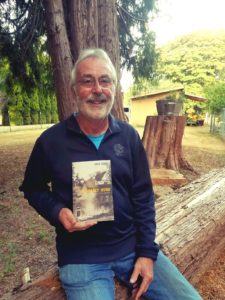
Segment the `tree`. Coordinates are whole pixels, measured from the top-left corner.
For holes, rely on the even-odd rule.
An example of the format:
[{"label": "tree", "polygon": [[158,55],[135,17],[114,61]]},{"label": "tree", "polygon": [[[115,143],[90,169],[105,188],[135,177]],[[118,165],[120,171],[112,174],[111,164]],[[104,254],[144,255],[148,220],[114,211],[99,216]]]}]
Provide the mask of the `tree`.
[{"label": "tree", "polygon": [[[9,113],[11,123],[16,125],[25,124],[36,124],[42,122],[40,118],[41,114],[40,98],[44,102],[48,101],[49,96],[52,102],[56,102],[54,94],[53,79],[49,56],[46,51],[46,38],[43,37],[43,8],[40,1],[1,1],[0,8],[0,55],[1,53],[0,73],[4,74],[4,79],[0,87],[0,92],[8,99],[6,109]],[[56,121],[55,112],[49,117]]]},{"label": "tree", "polygon": [[[76,104],[71,93],[69,82],[70,72],[73,62],[76,60],[81,49],[89,47],[99,47],[105,49],[109,54],[116,68],[120,79],[120,52],[119,37],[117,19],[117,7],[120,18],[120,25],[122,21],[124,26],[120,26],[121,29],[120,34],[122,43],[127,39],[128,49],[133,52],[135,42],[131,38],[130,28],[136,24],[134,21],[126,22],[126,20],[134,20],[133,16],[126,9],[131,8],[134,10],[136,4],[138,12],[145,12],[145,8],[152,9],[154,1],[140,1],[139,5],[134,1],[130,1],[129,6],[127,1],[118,1],[114,0],[110,1],[96,0],[90,2],[80,0],[74,1],[68,1],[63,4],[61,0],[55,1],[44,1],[45,11],[47,16],[46,20],[50,51],[53,63],[59,109],[60,120],[64,118],[74,110],[76,109]],[[120,87],[118,87],[115,104],[114,103],[113,114],[122,119],[126,118],[122,108],[122,99],[120,91]],[[121,43],[121,48],[124,54],[123,64],[128,61],[128,53],[125,47],[123,48]],[[130,58],[130,65],[133,61],[134,71],[138,72],[134,62],[134,58]],[[126,26],[126,31],[121,30]],[[147,40],[149,46],[150,37]],[[146,47],[143,51],[147,52]],[[140,28],[142,30],[143,24]],[[126,16],[129,15],[130,19]]]},{"label": "tree", "polygon": [[[114,0],[110,1],[98,0],[89,1],[85,0],[67,1],[58,0],[52,1],[48,0],[44,1],[24,0],[16,1],[16,7],[14,4],[14,13],[17,17],[12,19],[6,8],[13,7],[11,0],[5,0],[1,7],[3,9],[1,14],[7,22],[11,24],[15,30],[14,39],[9,38],[10,27],[0,23],[0,30],[6,34],[4,41],[20,50],[25,47],[26,52],[30,49],[30,45],[39,38],[43,29],[47,29],[49,50],[52,59],[59,115],[61,120],[77,108],[71,93],[69,83],[69,79],[71,68],[81,49],[88,47],[100,47],[105,49],[109,54],[117,69],[118,73],[120,69],[120,49],[122,56],[122,65],[128,65],[136,75],[140,72],[142,76],[150,73],[154,58],[154,37],[147,31],[146,24],[148,14],[154,7],[155,0],[143,0],[139,1],[131,0]],[[118,89],[113,112],[117,117],[124,118],[122,106],[122,99],[120,95],[120,89]],[[45,26],[41,26],[44,12],[45,10]],[[30,38],[25,46],[26,32]],[[24,70],[25,59],[19,69]],[[19,27],[16,26],[15,19],[19,19]],[[146,68],[146,58],[148,58],[149,68]],[[137,38],[134,39],[132,29],[136,34]],[[146,33],[146,39],[141,38]],[[120,26],[118,32],[118,22]],[[26,14],[28,17],[26,21]]]},{"label": "tree", "polygon": [[186,35],[178,38],[159,49],[159,63],[156,75],[162,79],[169,79],[172,81],[183,85],[188,92],[198,94],[204,94],[204,87],[216,80],[225,80],[225,30],[219,31],[202,31]]},{"label": "tree", "polygon": [[223,108],[225,108],[225,81],[217,81],[219,82],[215,82],[205,88],[205,92],[207,100],[207,105],[210,112],[213,113],[217,114],[220,113]]},{"label": "tree", "polygon": [[50,101],[51,103],[51,108],[56,107],[56,100],[54,94],[52,74],[49,57],[46,52],[41,49],[45,41],[34,43],[38,67],[36,74],[32,69],[32,63],[26,61],[24,77],[29,78],[28,82],[24,79],[22,74],[20,74],[21,77],[17,76],[16,73],[12,73],[13,62],[9,62],[9,58],[5,58],[0,61],[0,90],[3,97],[7,99],[7,101],[3,111],[3,125],[9,125],[9,115],[10,117],[10,122],[15,125],[46,123],[46,117],[45,120],[40,119],[47,113],[48,115],[47,119],[55,122],[58,120],[56,113],[56,109],[46,110],[46,103]]},{"label": "tree", "polygon": [[8,101],[7,97],[5,97],[6,92],[5,89],[5,82],[8,72],[9,68],[9,64],[8,64],[6,59],[0,59],[0,111],[2,114],[2,123],[4,126],[8,126],[10,123],[8,107]]}]

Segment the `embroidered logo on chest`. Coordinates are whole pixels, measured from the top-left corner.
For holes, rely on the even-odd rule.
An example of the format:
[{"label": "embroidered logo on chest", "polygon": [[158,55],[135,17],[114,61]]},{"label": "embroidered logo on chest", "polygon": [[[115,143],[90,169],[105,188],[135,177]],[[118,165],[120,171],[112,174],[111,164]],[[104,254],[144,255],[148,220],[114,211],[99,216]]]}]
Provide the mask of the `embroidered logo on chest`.
[{"label": "embroidered logo on chest", "polygon": [[123,146],[120,144],[115,144],[113,147],[114,151],[116,156],[123,156],[124,152],[124,146]]}]

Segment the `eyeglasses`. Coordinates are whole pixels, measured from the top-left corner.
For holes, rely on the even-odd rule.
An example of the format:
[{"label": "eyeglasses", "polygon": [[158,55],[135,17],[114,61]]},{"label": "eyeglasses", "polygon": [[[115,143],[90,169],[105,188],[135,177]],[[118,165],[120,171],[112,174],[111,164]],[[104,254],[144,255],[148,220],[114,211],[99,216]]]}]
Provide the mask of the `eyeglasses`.
[{"label": "eyeglasses", "polygon": [[103,76],[97,79],[91,76],[84,76],[86,77],[82,77],[78,82],[80,85],[88,88],[92,88],[96,85],[96,81],[98,81],[98,83],[102,88],[106,88],[110,87],[113,83],[113,81],[110,77],[106,76]]}]

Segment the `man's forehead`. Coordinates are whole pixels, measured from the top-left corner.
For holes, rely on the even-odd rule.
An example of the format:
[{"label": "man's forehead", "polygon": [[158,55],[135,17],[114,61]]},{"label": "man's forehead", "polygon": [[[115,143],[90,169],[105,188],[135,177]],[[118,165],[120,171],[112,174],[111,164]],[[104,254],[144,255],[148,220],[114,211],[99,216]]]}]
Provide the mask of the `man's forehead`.
[{"label": "man's forehead", "polygon": [[95,73],[101,74],[101,76],[107,75],[111,75],[111,70],[109,66],[106,61],[97,57],[88,57],[80,62],[77,67],[77,72],[80,74],[89,76]]},{"label": "man's forehead", "polygon": [[[83,72],[79,74],[83,77],[93,77],[94,74],[93,73]],[[108,73],[100,73],[100,77],[102,78],[103,77],[108,77],[111,75]]]}]

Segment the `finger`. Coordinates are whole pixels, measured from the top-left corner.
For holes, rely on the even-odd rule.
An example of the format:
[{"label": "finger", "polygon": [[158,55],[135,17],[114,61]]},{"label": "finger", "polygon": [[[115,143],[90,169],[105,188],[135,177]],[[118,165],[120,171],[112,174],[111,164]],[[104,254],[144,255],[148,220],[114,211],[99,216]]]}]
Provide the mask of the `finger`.
[{"label": "finger", "polygon": [[67,208],[62,208],[60,211],[59,216],[59,220],[67,230],[71,229],[76,223],[76,220],[71,210]]},{"label": "finger", "polygon": [[73,230],[73,229],[76,225],[77,224],[76,220],[72,214],[72,216],[69,214],[68,214],[65,219],[65,226],[69,232],[70,231]]},{"label": "finger", "polygon": [[132,299],[136,299],[137,291],[138,293],[138,288],[134,288],[132,291]]},{"label": "finger", "polygon": [[90,220],[88,221],[80,222],[76,222],[76,223],[72,230],[75,231],[80,231],[85,230],[97,224],[97,221],[95,220]]},{"label": "finger", "polygon": [[74,226],[78,223],[77,222],[74,216],[72,215],[74,214],[70,215],[72,214],[68,214],[67,219],[67,221],[71,224],[69,225]]},{"label": "finger", "polygon": [[138,278],[138,277],[140,274],[139,268],[138,268],[135,266],[132,274],[130,279],[130,283],[133,284],[137,282]]},{"label": "finger", "polygon": [[142,280],[142,282],[138,290],[136,295],[135,300],[139,299],[148,289],[150,282],[151,281],[145,278]]},{"label": "finger", "polygon": [[68,210],[67,213],[67,218],[71,221],[75,221],[76,222],[75,216],[74,215],[71,210]]}]

